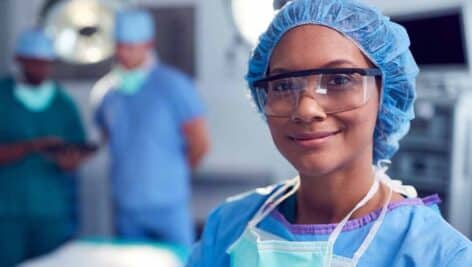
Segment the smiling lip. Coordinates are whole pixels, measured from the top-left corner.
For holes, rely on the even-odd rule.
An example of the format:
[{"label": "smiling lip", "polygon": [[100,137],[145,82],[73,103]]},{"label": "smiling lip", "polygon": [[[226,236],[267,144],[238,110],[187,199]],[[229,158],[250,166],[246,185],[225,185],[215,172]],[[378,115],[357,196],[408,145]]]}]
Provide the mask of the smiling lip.
[{"label": "smiling lip", "polygon": [[318,146],[322,145],[328,141],[335,135],[341,132],[342,131],[317,131],[319,132],[294,134],[289,136],[289,139],[293,141],[297,144],[303,147],[310,148],[318,147]]}]

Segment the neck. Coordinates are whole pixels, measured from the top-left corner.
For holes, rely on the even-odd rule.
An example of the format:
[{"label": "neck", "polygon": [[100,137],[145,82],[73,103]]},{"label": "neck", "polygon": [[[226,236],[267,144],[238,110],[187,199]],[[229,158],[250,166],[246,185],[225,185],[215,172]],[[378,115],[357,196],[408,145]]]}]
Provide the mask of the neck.
[{"label": "neck", "polygon": [[[335,223],[341,221],[367,193],[371,187],[374,181],[374,174],[372,169],[370,153],[363,156],[357,157],[337,170],[334,170],[322,176],[316,177],[311,177],[308,175],[301,175],[301,185],[297,195],[297,223],[302,224],[318,224]],[[382,205],[379,194],[374,194],[376,195],[363,207],[356,212],[353,217],[360,216],[372,211]]]}]

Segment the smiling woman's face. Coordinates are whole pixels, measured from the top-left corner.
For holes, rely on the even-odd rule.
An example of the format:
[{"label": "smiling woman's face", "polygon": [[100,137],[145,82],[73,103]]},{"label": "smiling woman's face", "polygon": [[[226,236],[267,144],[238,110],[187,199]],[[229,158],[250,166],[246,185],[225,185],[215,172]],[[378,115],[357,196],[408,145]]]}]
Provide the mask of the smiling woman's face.
[{"label": "smiling woman's face", "polygon": [[[301,175],[310,176],[321,176],[343,168],[359,159],[372,161],[373,134],[377,117],[379,93],[376,84],[372,83],[368,89],[371,95],[366,104],[351,110],[327,115],[309,93],[302,95],[291,117],[267,117],[268,123],[274,141],[277,147],[287,160],[291,162]],[[373,66],[353,42],[336,31],[326,27],[315,25],[303,25],[295,28],[287,32],[275,48],[269,64],[270,74],[308,69],[325,68],[368,68]]]}]

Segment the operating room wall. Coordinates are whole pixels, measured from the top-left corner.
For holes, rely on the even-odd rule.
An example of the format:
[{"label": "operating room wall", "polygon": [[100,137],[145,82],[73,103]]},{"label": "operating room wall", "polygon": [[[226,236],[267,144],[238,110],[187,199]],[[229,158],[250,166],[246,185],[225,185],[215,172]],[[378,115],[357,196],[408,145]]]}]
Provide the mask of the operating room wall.
[{"label": "operating room wall", "polygon": [[[250,102],[243,78],[246,70],[247,60],[250,54],[248,47],[235,41],[236,31],[232,24],[228,7],[230,0],[135,0],[139,4],[156,7],[167,6],[194,5],[196,9],[195,24],[196,39],[195,51],[197,67],[195,81],[201,95],[207,106],[208,123],[212,142],[211,151],[198,171],[201,175],[216,173],[221,175],[208,175],[220,178],[243,179],[253,173],[266,173],[275,180],[285,178],[294,175],[294,171],[276,151],[269,134],[267,127]],[[106,175],[107,160],[105,149],[81,168],[81,207],[84,234],[111,234],[111,205],[108,198],[109,190]],[[44,0],[0,0],[0,13],[4,27],[0,27],[0,33],[3,37],[0,46],[0,69],[3,73],[11,69],[11,51],[15,37],[22,29],[33,24]],[[97,140],[99,135],[92,125],[92,108],[89,102],[89,93],[95,81],[79,79],[62,81],[79,105],[91,139]],[[388,12],[406,12],[406,1],[368,0]],[[466,2],[468,0],[417,0],[418,7],[429,8],[451,6]]]},{"label": "operating room wall", "polygon": [[4,27],[0,27],[0,34],[2,41],[1,39],[0,46],[0,72],[4,72],[8,67],[8,65],[7,61],[9,57],[7,40],[9,28],[9,21],[7,17],[7,10],[8,4],[5,0],[5,2],[0,2],[0,23],[5,26]]},{"label": "operating room wall", "polygon": [[0,3],[0,19],[1,23],[0,32],[1,39],[0,48],[0,73],[4,73],[12,69],[12,63],[11,54],[17,34],[24,28],[35,24],[38,12],[44,0],[2,0]]},{"label": "operating room wall", "polygon": [[[162,1],[154,0],[152,1],[135,1],[139,4],[156,7],[165,6],[194,5],[196,9],[195,23],[196,41],[195,51],[197,64],[195,82],[201,95],[207,106],[208,125],[211,137],[211,151],[197,172],[202,176],[212,177],[216,179],[237,179],[254,178],[254,174],[263,174],[264,178],[282,179],[294,175],[293,170],[276,151],[269,134],[267,127],[250,102],[243,78],[250,49],[234,42],[236,32],[231,23],[226,4],[231,1],[210,0],[200,1]],[[81,167],[81,208],[84,234],[109,234],[111,230],[111,205],[108,198],[109,190],[106,176],[107,158],[105,150]],[[3,4],[7,5],[9,12],[9,32],[6,38],[8,50],[11,51],[15,37],[22,29],[34,24],[43,0],[6,0]],[[98,134],[91,121],[92,108],[89,102],[89,94],[94,81],[85,80],[79,79],[60,81],[67,87],[79,106],[91,138],[97,140]],[[2,70],[7,71],[13,68],[8,63]],[[10,53],[1,56],[10,61]]]}]

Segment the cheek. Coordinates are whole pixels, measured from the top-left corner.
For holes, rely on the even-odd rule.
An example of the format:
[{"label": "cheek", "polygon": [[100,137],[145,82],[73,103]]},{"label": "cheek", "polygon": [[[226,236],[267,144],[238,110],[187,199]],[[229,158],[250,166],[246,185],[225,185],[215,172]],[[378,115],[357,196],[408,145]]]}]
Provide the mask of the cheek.
[{"label": "cheek", "polygon": [[145,60],[148,55],[148,50],[143,49],[139,51],[139,55],[140,55],[139,57],[141,62]]},{"label": "cheek", "polygon": [[282,120],[268,118],[267,121],[270,132],[274,143],[277,148],[280,152],[280,153],[286,157],[288,156],[287,153],[290,149],[289,145],[289,141],[286,136],[286,134],[284,131],[287,127],[286,123],[281,121]]},{"label": "cheek", "polygon": [[350,130],[353,130],[357,132],[361,132],[366,133],[364,132],[369,132],[374,128],[376,117],[370,114],[353,114],[346,123]]},{"label": "cheek", "polygon": [[[371,145],[373,142],[373,135],[376,123],[377,117],[377,113],[372,111],[373,112],[356,112],[351,114],[347,117],[342,120],[345,122],[346,129],[343,142],[346,147],[349,147],[354,150],[358,150]],[[373,108],[368,110],[374,110]]]},{"label": "cheek", "polygon": [[124,53],[122,52],[117,52],[116,54],[116,58],[117,58],[119,62],[124,62],[126,61],[126,57]]},{"label": "cheek", "polygon": [[129,60],[132,56],[133,58],[133,51],[130,49],[122,49],[117,52],[118,59],[119,58],[125,60]]},{"label": "cheek", "polygon": [[268,126],[273,140],[275,144],[280,143],[281,139],[282,141],[282,136],[281,129],[283,129],[283,127],[282,123],[281,123],[276,120],[268,118],[267,121]]}]

